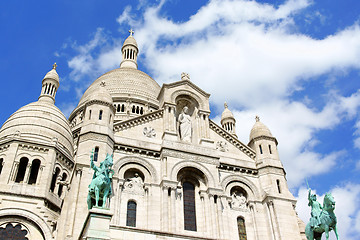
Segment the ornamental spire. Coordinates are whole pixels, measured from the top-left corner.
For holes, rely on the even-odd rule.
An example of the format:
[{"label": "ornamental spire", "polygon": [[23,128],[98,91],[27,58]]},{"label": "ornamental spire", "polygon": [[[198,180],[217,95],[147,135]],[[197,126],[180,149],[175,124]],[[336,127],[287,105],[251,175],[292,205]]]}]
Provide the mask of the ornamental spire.
[{"label": "ornamental spire", "polygon": [[132,68],[137,69],[137,62],[138,48],[137,43],[134,37],[133,36],[134,32],[131,28],[129,31],[130,34],[124,42],[122,49],[121,48],[122,54],[122,61],[120,64],[120,68]]}]

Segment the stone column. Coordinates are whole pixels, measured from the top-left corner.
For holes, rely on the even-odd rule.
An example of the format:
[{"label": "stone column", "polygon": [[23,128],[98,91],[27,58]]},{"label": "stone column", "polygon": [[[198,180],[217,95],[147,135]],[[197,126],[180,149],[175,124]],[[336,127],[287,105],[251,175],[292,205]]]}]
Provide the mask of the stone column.
[{"label": "stone column", "polygon": [[162,221],[163,231],[168,231],[169,227],[168,216],[168,188],[164,186],[163,187],[163,197],[162,214]]},{"label": "stone column", "polygon": [[252,217],[252,219],[254,226],[254,232],[255,240],[259,240],[257,226],[255,212],[255,204],[252,204],[252,202],[249,206]]},{"label": "stone column", "polygon": [[172,232],[176,232],[176,185],[175,187],[171,187],[171,228],[170,228]]},{"label": "stone column", "polygon": [[211,212],[209,195],[206,193],[204,193],[205,207],[205,213],[206,217],[205,217],[207,233],[207,236],[212,237],[214,235],[213,232],[214,230],[212,226],[212,216]]},{"label": "stone column", "polygon": [[220,238],[224,238],[223,220],[223,214],[221,200],[220,196],[218,196],[216,206],[217,204],[217,216],[219,232],[219,236]]},{"label": "stone column", "polygon": [[205,138],[208,138],[206,139],[210,138],[209,129],[209,114],[205,114],[205,128],[204,126],[205,132]]},{"label": "stone column", "polygon": [[230,238],[229,233],[232,231],[230,231],[229,214],[229,206],[227,196],[221,196],[221,200],[223,207],[223,234],[224,232],[223,236],[225,239],[229,239]]},{"label": "stone column", "polygon": [[69,217],[70,215],[71,217],[69,220],[68,230],[67,235],[72,237],[73,233],[75,218],[75,210],[77,207],[77,201],[81,177],[82,173],[82,169],[81,168],[77,168],[75,171],[75,176],[73,180],[74,186],[73,184],[73,189],[74,189],[71,196],[71,204]]},{"label": "stone column", "polygon": [[175,110],[175,106],[171,106],[171,109],[169,117],[170,121],[170,131],[175,132],[176,132],[176,125]]},{"label": "stone column", "polygon": [[123,181],[120,181],[118,178],[117,183],[117,191],[115,197],[115,203],[114,210],[115,214],[114,219],[115,224],[119,225],[120,223],[121,205],[121,197],[123,189]]},{"label": "stone column", "polygon": [[218,234],[217,220],[216,215],[216,210],[214,200],[214,196],[213,194],[209,194],[210,205],[210,209],[212,222],[212,226],[211,226],[213,230],[213,232],[211,233],[213,233],[212,237],[214,238],[218,238],[219,237]]},{"label": "stone column", "polygon": [[279,235],[277,224],[275,217],[273,202],[274,201],[269,201],[268,203],[267,201],[268,210],[269,208],[271,226],[271,230],[275,239],[276,240],[280,240]]}]

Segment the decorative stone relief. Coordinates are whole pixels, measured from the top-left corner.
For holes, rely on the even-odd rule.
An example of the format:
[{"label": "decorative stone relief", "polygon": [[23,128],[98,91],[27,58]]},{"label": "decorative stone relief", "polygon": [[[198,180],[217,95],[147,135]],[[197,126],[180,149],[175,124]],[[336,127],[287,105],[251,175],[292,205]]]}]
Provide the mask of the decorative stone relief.
[{"label": "decorative stone relief", "polygon": [[223,141],[217,141],[216,145],[216,149],[221,151],[224,152],[229,151],[228,147],[227,142]]},{"label": "decorative stone relief", "polygon": [[144,195],[144,183],[141,177],[136,173],[135,172],[134,177],[126,179],[126,181],[124,184],[124,190],[125,192],[129,192],[133,194],[140,195]]},{"label": "decorative stone relief", "polygon": [[144,136],[149,137],[147,138],[152,138],[156,137],[156,133],[155,129],[149,126],[150,127],[144,127],[143,132]]},{"label": "decorative stone relief", "polygon": [[247,211],[247,200],[246,198],[242,193],[238,192],[233,192],[232,197],[231,195],[232,200],[231,201],[231,205],[232,209],[239,210]]}]

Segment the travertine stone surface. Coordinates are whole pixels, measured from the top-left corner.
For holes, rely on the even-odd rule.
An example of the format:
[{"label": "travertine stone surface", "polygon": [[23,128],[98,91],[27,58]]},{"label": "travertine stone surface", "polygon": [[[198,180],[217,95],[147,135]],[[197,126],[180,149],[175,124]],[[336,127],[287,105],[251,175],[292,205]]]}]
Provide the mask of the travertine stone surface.
[{"label": "travertine stone surface", "polygon": [[[29,104],[15,112],[4,124],[0,130],[0,228],[10,224],[20,223],[22,227],[28,229],[29,239],[131,239],[239,239],[238,221],[243,220],[248,240],[305,240],[304,226],[294,210],[296,200],[289,191],[283,166],[279,158],[276,139],[258,117],[250,133],[249,143],[245,144],[237,138],[235,129],[241,127],[230,110],[231,106],[225,105],[221,120],[221,126],[209,119],[210,111],[209,94],[193,83],[189,74],[183,72],[178,81],[160,86],[147,74],[137,69],[137,57],[139,50],[132,31],[124,43],[120,67],[102,75],[91,84],[70,116],[68,121],[54,103],[59,83],[55,65],[42,81],[40,97],[37,102]],[[114,154],[114,175],[112,179],[112,194],[106,206],[110,211],[88,210],[86,200],[93,173],[90,169],[90,155],[93,148],[97,153],[97,165],[104,159],[107,153]],[[196,231],[185,230],[185,220],[188,216],[195,221]],[[184,200],[191,203],[191,213],[184,209]],[[135,222],[135,227],[127,221],[130,215]],[[128,209],[136,203],[136,211]]]}]

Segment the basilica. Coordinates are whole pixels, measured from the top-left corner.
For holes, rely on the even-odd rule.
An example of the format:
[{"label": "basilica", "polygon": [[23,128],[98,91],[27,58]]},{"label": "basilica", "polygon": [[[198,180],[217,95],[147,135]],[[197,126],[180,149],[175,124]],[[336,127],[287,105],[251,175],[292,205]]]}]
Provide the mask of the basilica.
[{"label": "basilica", "polygon": [[[220,124],[210,120],[209,94],[193,83],[188,73],[179,73],[179,80],[161,86],[147,74],[138,70],[137,59],[139,49],[132,30],[122,46],[122,60],[119,67],[100,76],[89,86],[68,119],[55,105],[56,94],[59,87],[59,77],[55,65],[38,84],[41,91],[38,100],[19,109],[6,120],[0,130],[0,239],[56,240],[73,239],[155,240],[200,239],[267,240],[306,240],[304,223],[299,219],[295,210],[296,200],[288,189],[285,171],[278,154],[277,140],[259,118],[255,118],[253,128],[249,130],[249,143],[243,143],[237,138],[236,127],[241,127],[225,102]],[[94,172],[91,165],[100,166],[108,154],[113,156],[111,187],[108,200],[102,202],[104,207],[88,208],[87,197]]]}]

